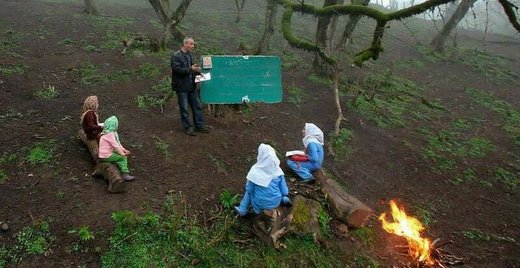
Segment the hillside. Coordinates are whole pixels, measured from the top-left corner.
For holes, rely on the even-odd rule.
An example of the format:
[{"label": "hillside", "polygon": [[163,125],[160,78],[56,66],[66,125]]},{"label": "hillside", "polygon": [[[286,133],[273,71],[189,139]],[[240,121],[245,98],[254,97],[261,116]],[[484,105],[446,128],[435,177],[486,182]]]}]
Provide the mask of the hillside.
[{"label": "hillside", "polygon": [[[315,122],[328,136],[333,130],[336,116],[331,81],[310,72],[313,55],[287,46],[277,29],[269,53],[282,58],[284,98],[279,104],[253,104],[220,116],[204,115],[212,133],[187,136],[182,130],[175,96],[167,102],[162,113],[157,104],[169,89],[169,56],[179,44],[170,44],[170,51],[155,54],[137,46],[121,57],[121,40],[136,34],[158,38],[163,30],[148,4],[110,1],[101,6],[103,16],[88,16],[82,13],[82,1],[25,0],[0,2],[0,221],[9,223],[9,231],[0,233],[0,267],[111,267],[126,266],[305,267],[403,267],[410,264],[407,258],[396,253],[392,245],[401,241],[383,231],[375,216],[367,227],[341,235],[337,231],[338,222],[325,217],[323,228],[330,234],[316,245],[310,237],[288,237],[283,251],[268,250],[251,234],[250,221],[233,218],[231,210],[221,208],[227,194],[242,194],[247,171],[255,161],[258,144],[267,141],[280,152],[301,148],[301,130],[305,122]],[[456,47],[451,46],[445,54],[431,53],[426,46],[436,30],[432,23],[416,18],[391,24],[383,42],[385,49],[378,61],[367,62],[362,68],[349,67],[343,71],[341,96],[345,117],[342,134],[335,144],[336,156],[327,155],[324,166],[348,191],[374,209],[377,215],[388,210],[388,200],[396,199],[425,224],[427,237],[454,241],[445,249],[464,260],[465,267],[520,267],[518,248],[520,241],[519,199],[520,151],[520,38],[458,30]],[[129,165],[138,180],[128,183],[125,194],[108,194],[105,181],[90,177],[93,165],[88,152],[77,138],[82,101],[89,95],[99,96],[101,118],[118,115],[122,142],[133,151]],[[236,54],[240,43],[253,47],[262,30],[264,6],[258,1],[248,2],[240,23],[235,23],[234,2],[194,1],[181,27],[198,42],[196,54]],[[350,55],[364,47],[371,37],[372,22],[363,19],[356,32]],[[312,37],[314,18],[298,17],[295,21],[295,32]],[[319,185],[304,185],[295,181],[284,165],[291,190],[306,195]],[[155,236],[157,230],[176,230],[173,243],[167,231]]]}]

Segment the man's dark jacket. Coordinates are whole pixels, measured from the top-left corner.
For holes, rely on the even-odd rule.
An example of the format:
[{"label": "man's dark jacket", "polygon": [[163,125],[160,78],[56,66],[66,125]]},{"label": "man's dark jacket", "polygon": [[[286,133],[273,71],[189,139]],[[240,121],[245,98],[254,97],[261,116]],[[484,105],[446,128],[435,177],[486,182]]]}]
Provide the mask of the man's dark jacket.
[{"label": "man's dark jacket", "polygon": [[185,53],[179,50],[173,54],[171,58],[172,78],[172,86],[175,91],[191,91],[195,89],[195,73],[191,69],[191,65],[193,65],[193,56],[190,52]]}]

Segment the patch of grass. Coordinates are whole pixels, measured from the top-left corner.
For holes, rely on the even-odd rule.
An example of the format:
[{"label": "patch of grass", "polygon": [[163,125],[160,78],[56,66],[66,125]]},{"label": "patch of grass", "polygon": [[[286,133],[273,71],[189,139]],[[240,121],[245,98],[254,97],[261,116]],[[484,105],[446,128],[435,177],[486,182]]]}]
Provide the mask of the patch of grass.
[{"label": "patch of grass", "polygon": [[16,253],[22,255],[28,254],[29,255],[39,255],[44,254],[49,251],[52,244],[55,239],[55,237],[51,235],[50,230],[50,226],[48,222],[44,221],[33,226],[24,227],[16,236],[17,243],[15,247]]},{"label": "patch of grass", "polygon": [[424,67],[424,63],[422,61],[415,59],[408,59],[410,60],[401,61],[397,61],[396,63],[398,67],[403,68],[407,68],[411,69],[411,68],[415,69]]},{"label": "patch of grass", "polygon": [[303,103],[306,95],[304,90],[295,86],[292,86],[288,88],[288,102],[293,104],[297,107],[300,107]]},{"label": "patch of grass", "polygon": [[93,24],[96,27],[105,29],[107,28],[111,28],[122,27],[131,25],[135,23],[135,21],[133,18],[124,16],[109,17],[105,16],[88,16],[87,18],[89,22]]},{"label": "patch of grass", "polygon": [[422,54],[425,59],[431,62],[435,62],[448,61],[463,64],[471,67],[476,71],[483,75],[486,79],[502,83],[512,83],[518,85],[520,84],[519,80],[520,76],[509,68],[509,59],[499,55],[491,55],[481,50],[456,47],[449,47],[442,53],[438,53],[431,50],[425,46],[417,46],[418,51]]},{"label": "patch of grass", "polygon": [[474,169],[472,168],[466,168],[462,173],[457,175],[452,179],[450,181],[452,184],[457,185],[458,185],[464,182],[471,182],[475,180],[476,178],[476,173]]},{"label": "patch of grass", "polygon": [[23,74],[28,67],[24,65],[20,64],[7,65],[3,64],[1,65],[0,66],[0,76],[5,76],[18,75]]},{"label": "patch of grass", "polygon": [[152,88],[155,93],[154,95],[139,95],[136,99],[137,105],[139,109],[146,110],[152,108],[162,108],[174,95],[171,88],[171,77],[165,77],[157,84],[152,87]]},{"label": "patch of grass", "polygon": [[27,157],[27,160],[31,165],[44,164],[50,163],[51,161],[54,157],[55,152],[57,151],[58,147],[55,140],[47,140],[49,141],[41,142],[37,143],[30,149],[29,154]]},{"label": "patch of grass", "polygon": [[374,268],[380,267],[379,263],[375,260],[369,256],[365,255],[357,255],[354,259],[353,264],[355,267]]},{"label": "patch of grass", "polygon": [[331,79],[326,77],[321,76],[313,73],[308,78],[308,80],[316,84],[324,85],[327,86],[331,86],[333,83]]},{"label": "patch of grass", "polygon": [[513,141],[516,145],[520,146],[520,111],[507,102],[496,97],[491,93],[483,91],[477,89],[467,88],[466,93],[471,96],[473,100],[480,105],[493,111],[502,116],[505,123],[502,127],[510,137],[512,137]]},{"label": "patch of grass", "polygon": [[495,234],[487,234],[477,229],[473,228],[474,229],[466,230],[461,232],[463,236],[473,241],[478,242],[485,242],[493,240],[498,241],[508,242],[512,243],[516,243],[516,239],[513,238]]},{"label": "patch of grass", "polygon": [[[458,131],[465,128],[465,126],[461,125],[461,121],[456,120],[452,125],[456,129],[443,129],[435,133],[431,130],[425,131],[422,133],[426,139],[428,145],[422,150],[422,156],[426,159],[431,160],[437,164],[436,169],[441,173],[451,170],[455,167],[456,162],[468,157],[475,158],[483,158],[489,153],[495,151],[496,147],[487,139],[479,137],[466,137],[463,132]],[[457,183],[457,179],[453,182]]]},{"label": "patch of grass", "polygon": [[508,188],[512,190],[516,189],[519,185],[520,181],[517,175],[514,173],[506,169],[499,167],[495,169],[494,175],[497,180],[502,183]]},{"label": "patch of grass", "polygon": [[4,170],[2,169],[0,169],[0,184],[6,183],[4,182],[6,181],[8,177]]},{"label": "patch of grass", "polygon": [[66,38],[58,42],[58,45],[62,45],[66,46],[73,45],[77,43],[78,42],[74,40],[69,38]]},{"label": "patch of grass", "polygon": [[14,153],[9,154],[8,152],[4,152],[0,158],[0,164],[2,164],[14,161],[17,157],[17,155],[18,154]]},{"label": "patch of grass", "polygon": [[87,63],[82,65],[78,71],[79,77],[80,75],[80,80],[82,84],[88,86],[92,86],[98,84],[104,84],[108,82],[107,78],[103,75],[101,73],[98,66],[95,65],[90,63]]},{"label": "patch of grass", "polygon": [[413,211],[414,209],[414,214],[418,217],[419,221],[425,226],[429,226],[430,224],[434,222],[433,213],[433,209],[431,206],[427,208],[419,206],[414,206]]},{"label": "patch of grass", "polygon": [[318,222],[320,226],[320,230],[322,235],[326,237],[330,236],[331,234],[330,221],[331,223],[332,218],[323,207],[320,206],[320,208],[317,215]]},{"label": "patch of grass", "polygon": [[349,233],[362,243],[362,244],[366,246],[373,247],[375,242],[376,242],[376,236],[374,231],[373,228],[365,226],[365,227],[358,228],[351,231]]},{"label": "patch of grass", "polygon": [[344,157],[350,153],[352,149],[349,143],[350,140],[352,139],[353,133],[351,130],[345,128],[341,128],[339,132],[338,136],[334,137],[335,136],[331,136],[331,140],[332,146],[336,156],[336,158],[340,158]]},{"label": "patch of grass", "polygon": [[0,268],[5,268],[8,262],[9,257],[10,258],[9,254],[9,250],[3,245],[1,246],[0,247]]},{"label": "patch of grass", "polygon": [[125,81],[129,81],[133,79],[135,74],[132,70],[120,70],[106,75],[106,81],[109,82]]},{"label": "patch of grass", "polygon": [[141,78],[154,78],[160,75],[161,73],[161,68],[158,66],[153,64],[147,63],[142,63],[137,69],[137,75]]},{"label": "patch of grass", "polygon": [[125,31],[121,32],[109,30],[107,30],[105,34],[106,34],[105,39],[99,46],[100,48],[105,49],[120,49],[122,45],[123,40],[131,38],[131,34]]},{"label": "patch of grass", "polygon": [[2,122],[6,120],[15,120],[19,119],[23,117],[23,115],[22,113],[12,109],[9,109],[5,114],[1,114],[0,117],[0,122]]},{"label": "patch of grass", "polygon": [[408,121],[428,120],[433,116],[437,115],[446,109],[435,101],[426,100],[421,94],[426,90],[413,81],[396,76],[389,72],[382,74],[371,72],[365,76],[364,80],[359,84],[353,84],[349,86],[353,89],[349,91],[352,96],[353,101],[346,104],[351,108],[360,113],[367,119],[376,123],[379,128],[399,128],[406,127]]},{"label": "patch of grass", "polygon": [[57,98],[59,96],[59,92],[54,86],[50,85],[46,86],[44,84],[44,87],[34,92],[33,95],[35,98],[40,99],[48,100]]},{"label": "patch of grass", "polygon": [[169,147],[170,145],[162,140],[160,137],[154,136],[153,136],[155,147],[162,155],[168,158],[170,156]]},{"label": "patch of grass", "polygon": [[20,52],[20,47],[19,42],[24,36],[24,34],[19,33],[13,30],[7,30],[7,31],[0,33],[0,55],[6,55],[8,56],[20,58],[22,56],[21,55],[17,53]]},{"label": "patch of grass", "polygon": [[239,202],[240,196],[237,194],[233,194],[227,190],[224,190],[220,195],[220,202],[223,208],[226,209],[230,209],[236,204]]},{"label": "patch of grass", "polygon": [[63,200],[65,196],[65,193],[62,191],[58,191],[55,195],[56,199],[61,200]]}]

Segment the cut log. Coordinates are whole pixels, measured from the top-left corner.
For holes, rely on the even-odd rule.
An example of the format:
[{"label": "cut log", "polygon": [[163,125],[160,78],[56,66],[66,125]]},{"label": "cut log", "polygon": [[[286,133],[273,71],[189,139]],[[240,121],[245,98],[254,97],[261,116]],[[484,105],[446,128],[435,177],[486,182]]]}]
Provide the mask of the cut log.
[{"label": "cut log", "polygon": [[322,168],[314,173],[315,178],[321,185],[321,191],[332,204],[332,210],[336,218],[351,227],[359,228],[362,227],[373,213],[373,210],[356,198],[347,193],[338,182],[328,177]]},{"label": "cut log", "polygon": [[279,249],[281,245],[280,238],[288,232],[288,227],[292,219],[291,208],[279,207],[271,210],[265,210],[261,213],[256,216],[254,220],[253,227],[254,231],[263,242],[272,247]]},{"label": "cut log", "polygon": [[318,216],[322,208],[320,203],[314,200],[299,195],[294,198],[293,205],[290,207],[283,206],[270,210],[265,210],[254,218],[253,228],[257,236],[266,244],[277,249],[281,247],[280,239],[287,233],[291,233],[302,236],[305,235],[311,235],[316,239],[321,238],[322,236]]},{"label": "cut log", "polygon": [[88,149],[95,163],[94,173],[93,171],[92,176],[101,176],[108,184],[108,192],[113,193],[120,193],[125,191],[125,185],[119,169],[116,165],[109,163],[100,161],[98,155],[99,148],[96,140],[88,140],[85,133],[81,128],[78,133],[79,138]]}]

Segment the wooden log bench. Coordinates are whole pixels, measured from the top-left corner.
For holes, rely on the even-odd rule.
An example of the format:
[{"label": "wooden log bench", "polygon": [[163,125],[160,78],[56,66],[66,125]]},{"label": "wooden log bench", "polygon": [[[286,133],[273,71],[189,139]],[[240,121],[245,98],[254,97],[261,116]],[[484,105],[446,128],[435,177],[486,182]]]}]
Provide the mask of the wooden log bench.
[{"label": "wooden log bench", "polygon": [[332,205],[332,212],[334,213],[334,217],[351,227],[359,228],[364,225],[373,213],[373,210],[352,195],[348,194],[338,182],[328,176],[323,168],[313,173],[317,181],[321,186],[321,192],[325,195]]},{"label": "wooden log bench", "polygon": [[125,184],[119,169],[116,165],[109,163],[100,161],[98,154],[99,149],[98,144],[96,140],[88,140],[85,133],[81,128],[78,133],[79,138],[88,149],[95,164],[94,173],[93,171],[92,176],[98,176],[103,178],[108,184],[108,192],[113,193],[120,193],[125,191]]}]

